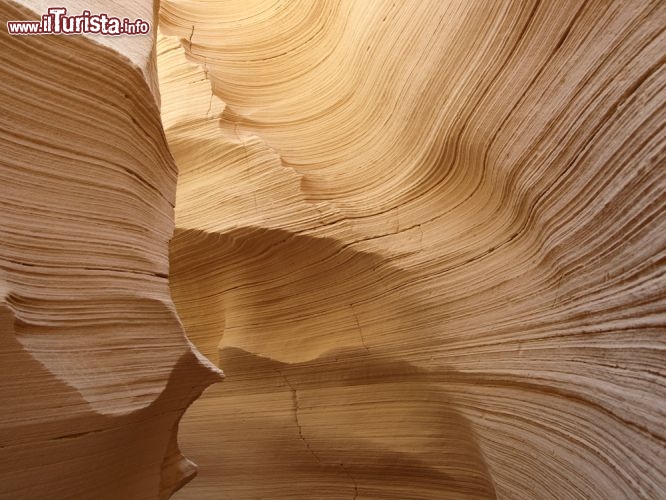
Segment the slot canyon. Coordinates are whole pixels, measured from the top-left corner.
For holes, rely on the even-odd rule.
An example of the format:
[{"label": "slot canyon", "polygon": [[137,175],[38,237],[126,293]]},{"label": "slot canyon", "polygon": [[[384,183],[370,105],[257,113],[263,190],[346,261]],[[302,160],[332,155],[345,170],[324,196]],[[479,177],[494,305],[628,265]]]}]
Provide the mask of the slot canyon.
[{"label": "slot canyon", "polygon": [[[0,0],[0,406],[0,499],[229,500],[666,499],[666,3],[662,0],[95,0]],[[13,21],[39,21],[56,4],[76,16],[84,11],[149,22],[148,34],[12,34]]]}]

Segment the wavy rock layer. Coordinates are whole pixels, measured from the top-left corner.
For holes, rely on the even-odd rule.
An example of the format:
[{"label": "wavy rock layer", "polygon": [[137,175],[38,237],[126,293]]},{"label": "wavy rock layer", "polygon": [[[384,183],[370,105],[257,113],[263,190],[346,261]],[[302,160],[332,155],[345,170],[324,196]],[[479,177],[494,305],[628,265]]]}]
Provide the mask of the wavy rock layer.
[{"label": "wavy rock layer", "polygon": [[176,441],[177,424],[186,407],[208,385],[219,378],[219,371],[191,348],[175,310],[168,287],[168,243],[173,231],[173,210],[177,172],[162,131],[153,77],[135,65],[150,60],[151,43],[144,53],[135,53],[132,62],[126,58],[122,39],[106,47],[82,36],[8,36],[5,27],[7,20],[40,19],[36,13],[3,1],[0,10],[0,205],[0,364],[3,372],[0,395],[3,408],[0,420],[0,497],[9,499],[66,498],[166,498],[194,474],[193,466],[180,454]]},{"label": "wavy rock layer", "polygon": [[189,335],[207,357],[224,368],[230,377],[195,403],[181,424],[182,447],[201,465],[201,476],[178,494],[177,498],[659,498],[665,494],[666,343],[665,88],[666,4],[660,1],[622,2],[567,0],[555,2],[422,1],[249,1],[201,2],[166,0],[162,5],[158,60],[166,136],[179,168],[175,236],[171,243],[171,291]]}]

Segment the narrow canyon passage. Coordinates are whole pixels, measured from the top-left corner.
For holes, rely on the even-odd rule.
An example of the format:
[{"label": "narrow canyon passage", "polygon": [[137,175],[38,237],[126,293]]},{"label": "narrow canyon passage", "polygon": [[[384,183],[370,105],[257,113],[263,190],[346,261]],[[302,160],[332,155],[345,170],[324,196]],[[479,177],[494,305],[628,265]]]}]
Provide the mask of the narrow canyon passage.
[{"label": "narrow canyon passage", "polygon": [[666,3],[662,0],[139,0],[114,2],[63,0],[68,13],[133,19],[151,29],[145,34],[13,32],[11,26],[43,26],[49,7],[40,0],[0,0],[0,367],[0,500],[43,499],[155,500],[354,499],[436,500],[451,499],[666,499]]}]

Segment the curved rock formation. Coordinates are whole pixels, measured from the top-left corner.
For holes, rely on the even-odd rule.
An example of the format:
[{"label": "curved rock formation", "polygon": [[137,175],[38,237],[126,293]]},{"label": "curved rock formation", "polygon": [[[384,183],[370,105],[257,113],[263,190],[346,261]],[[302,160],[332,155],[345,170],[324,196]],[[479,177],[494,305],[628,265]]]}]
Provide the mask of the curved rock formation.
[{"label": "curved rock formation", "polygon": [[168,285],[168,243],[173,231],[173,209],[177,172],[163,134],[150,64],[151,43],[143,54],[125,50],[123,38],[109,48],[83,36],[8,36],[6,20],[40,19],[36,12],[2,1],[0,45],[0,213],[0,360],[2,365],[0,435],[0,497],[10,499],[75,498],[117,499],[166,498],[194,474],[193,466],[180,454],[176,441],[177,424],[186,407],[208,385],[220,378],[219,371],[191,347],[171,300]]},{"label": "curved rock formation", "polygon": [[[199,465],[199,477],[173,496],[179,499],[218,499],[662,498],[666,493],[666,10],[665,2],[428,0],[228,0],[222,1],[162,0],[159,15],[160,34],[147,37],[0,36],[0,340],[4,378],[0,386],[0,498],[168,498],[195,473],[178,449]],[[65,6],[158,21],[153,2],[112,4],[74,1]],[[36,1],[0,4],[1,21],[38,18],[48,5]],[[213,365],[223,367],[228,379],[209,388],[182,417],[187,406],[221,374]]]},{"label": "curved rock formation", "polygon": [[662,2],[321,1],[200,3],[171,0],[162,3],[158,61],[166,136],[179,168],[175,236],[171,244],[171,290],[189,336],[229,377],[194,404],[181,425],[181,443],[201,468],[201,475],[176,498],[658,498],[666,493],[664,450],[666,339],[664,111],[666,5]]}]

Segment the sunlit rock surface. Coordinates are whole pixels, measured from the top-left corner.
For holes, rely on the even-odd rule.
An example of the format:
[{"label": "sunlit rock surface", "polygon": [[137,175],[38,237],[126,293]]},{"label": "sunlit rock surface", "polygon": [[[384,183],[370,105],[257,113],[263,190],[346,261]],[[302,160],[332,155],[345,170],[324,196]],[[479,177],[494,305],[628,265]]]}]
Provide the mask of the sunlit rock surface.
[{"label": "sunlit rock surface", "polygon": [[[3,0],[0,4],[0,355],[4,376],[0,385],[0,498],[162,498],[193,499],[662,499],[666,494],[666,5],[663,1],[317,0],[163,0],[158,12],[152,2],[68,4],[73,9],[110,10],[160,22],[150,37],[7,36],[6,19],[37,18],[48,6],[36,0],[22,8]],[[205,387],[221,377],[212,364],[223,368],[227,380],[210,388],[184,412]]]},{"label": "sunlit rock surface", "polygon": [[200,2],[169,0],[162,3],[158,61],[166,137],[179,169],[175,236],[171,243],[171,291],[189,336],[229,376],[195,403],[181,424],[181,445],[200,466],[200,476],[176,498],[659,498],[666,495],[666,409],[665,148],[664,133],[666,6],[663,2],[313,1]]}]

